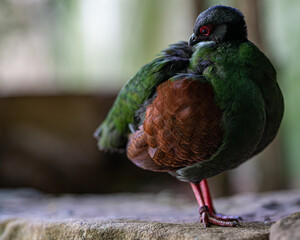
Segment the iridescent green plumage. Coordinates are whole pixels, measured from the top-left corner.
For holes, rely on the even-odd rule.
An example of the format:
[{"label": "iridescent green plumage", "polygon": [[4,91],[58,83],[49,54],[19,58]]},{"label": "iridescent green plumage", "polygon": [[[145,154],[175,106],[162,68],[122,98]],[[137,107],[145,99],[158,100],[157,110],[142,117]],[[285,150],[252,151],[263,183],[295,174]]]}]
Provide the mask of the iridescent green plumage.
[{"label": "iridescent green plumage", "polygon": [[151,97],[155,91],[156,87],[161,83],[178,73],[182,72],[186,72],[192,53],[192,48],[185,42],[179,42],[162,51],[155,60],[145,66],[131,79],[128,82],[121,90],[114,104],[105,120],[96,131],[94,135],[98,140],[98,145],[100,149],[109,150],[115,150],[125,148],[129,131],[129,124],[134,124],[136,120],[135,117],[136,112],[141,106],[141,105]]},{"label": "iridescent green plumage", "polygon": [[213,86],[215,93],[215,100],[223,112],[222,126],[225,130],[225,135],[222,145],[216,153],[207,161],[199,163],[189,167],[183,168],[174,173],[178,178],[184,181],[198,181],[212,176],[225,170],[236,167],[249,158],[263,149],[274,139],[280,124],[283,114],[283,98],[276,80],[276,74],[275,70],[270,62],[265,56],[255,45],[248,41],[237,44],[227,43],[219,45],[212,43],[201,43],[193,57],[193,62],[197,67],[197,61],[203,62],[204,61],[213,63],[203,71],[203,75]]},{"label": "iridescent green plumage", "polygon": [[[246,28],[243,16],[236,9],[220,6],[215,6],[200,14],[196,22],[190,42],[195,47],[190,47],[185,41],[172,45],[161,53],[158,58],[142,68],[121,90],[110,112],[105,120],[95,133],[100,149],[120,149],[125,148],[129,132],[129,123],[138,126],[138,119],[135,114],[144,112],[138,109],[145,109],[145,105],[150,104],[156,89],[159,84],[181,73],[190,73],[211,84],[215,97],[215,102],[223,112],[222,125],[225,134],[221,145],[209,160],[201,162],[182,168],[171,174],[183,181],[196,182],[237,166],[262,150],[273,140],[278,130],[283,114],[283,98],[277,82],[275,69],[265,55],[252,43],[247,40]],[[206,32],[200,33],[203,25],[211,26],[211,34]]]}]

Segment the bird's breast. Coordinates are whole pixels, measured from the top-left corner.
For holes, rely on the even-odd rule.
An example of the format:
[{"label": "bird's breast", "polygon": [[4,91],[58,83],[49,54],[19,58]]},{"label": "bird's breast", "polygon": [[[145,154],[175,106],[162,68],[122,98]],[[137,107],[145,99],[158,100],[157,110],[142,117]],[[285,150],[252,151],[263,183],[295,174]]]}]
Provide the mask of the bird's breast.
[{"label": "bird's breast", "polygon": [[191,165],[197,162],[209,159],[221,145],[224,133],[221,124],[222,113],[220,109],[214,102],[214,93],[210,84],[190,79],[188,77],[174,81],[169,80],[159,85],[157,89],[156,97],[146,110],[145,119],[142,126],[130,138],[127,148],[127,156],[137,165],[143,168],[156,171],[171,171],[183,167]]}]

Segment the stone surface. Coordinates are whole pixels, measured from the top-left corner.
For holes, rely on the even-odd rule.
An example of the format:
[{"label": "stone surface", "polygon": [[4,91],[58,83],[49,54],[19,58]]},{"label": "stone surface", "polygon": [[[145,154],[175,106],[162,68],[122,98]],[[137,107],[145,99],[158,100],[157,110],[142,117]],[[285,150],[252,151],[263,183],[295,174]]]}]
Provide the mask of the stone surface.
[{"label": "stone surface", "polygon": [[245,220],[240,227],[232,228],[213,227],[204,229],[199,222],[196,203],[179,196],[174,195],[167,191],[156,194],[122,194],[100,195],[66,195],[56,196],[42,194],[33,190],[0,190],[0,239],[6,240],[11,239],[112,239],[243,239],[268,239],[270,226],[273,222],[300,210],[300,191],[289,191],[273,193],[255,194],[246,194],[215,200],[216,208],[223,213],[242,216]]},{"label": "stone surface", "polygon": [[270,239],[273,240],[293,240],[300,239],[300,212],[298,212],[278,221],[271,227],[270,232]]}]

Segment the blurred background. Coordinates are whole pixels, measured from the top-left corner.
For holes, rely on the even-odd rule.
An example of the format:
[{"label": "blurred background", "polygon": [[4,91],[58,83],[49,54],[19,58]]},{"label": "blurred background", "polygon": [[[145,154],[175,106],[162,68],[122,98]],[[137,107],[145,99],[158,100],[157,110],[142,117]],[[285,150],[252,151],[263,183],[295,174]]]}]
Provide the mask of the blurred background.
[{"label": "blurred background", "polygon": [[168,191],[192,193],[187,184],[179,182],[168,174],[148,172],[136,167],[122,155],[99,152],[92,136],[93,132],[104,118],[116,95],[125,82],[145,64],[154,58],[157,53],[172,43],[182,40],[187,41],[191,33],[195,19],[201,11],[215,4],[223,4],[239,8],[245,14],[248,27],[249,37],[271,60],[277,69],[279,82],[284,94],[286,107],[284,120],[277,138],[265,151],[235,170],[229,171],[209,179],[214,196],[221,196],[250,191],[266,191],[300,187],[300,112],[299,108],[300,94],[300,75],[299,58],[300,48],[299,13],[300,1],[260,0],[222,1],[212,0],[85,0],[0,0],[0,187],[33,187],[46,192],[57,193],[81,193],[92,192],[99,193],[122,192],[155,192]]}]

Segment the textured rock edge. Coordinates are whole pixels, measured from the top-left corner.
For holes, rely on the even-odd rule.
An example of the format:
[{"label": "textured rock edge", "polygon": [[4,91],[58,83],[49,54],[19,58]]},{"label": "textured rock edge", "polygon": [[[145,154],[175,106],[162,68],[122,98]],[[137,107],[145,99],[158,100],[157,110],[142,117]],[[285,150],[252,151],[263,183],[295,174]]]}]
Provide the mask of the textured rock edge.
[{"label": "textured rock edge", "polygon": [[274,224],[273,224],[270,230],[270,239],[275,240],[287,240],[300,239],[300,211],[295,213],[278,221]]},{"label": "textured rock edge", "polygon": [[232,228],[228,228],[212,227],[204,229],[199,223],[180,224],[170,223],[164,223],[140,221],[134,221],[123,219],[118,219],[110,221],[106,221],[94,219],[88,219],[80,221],[76,220],[68,220],[60,221],[44,220],[25,218],[18,218],[4,220],[0,221],[1,240],[16,239],[26,240],[43,239],[111,239],[268,239],[270,226],[262,223],[242,223],[240,227]]}]

